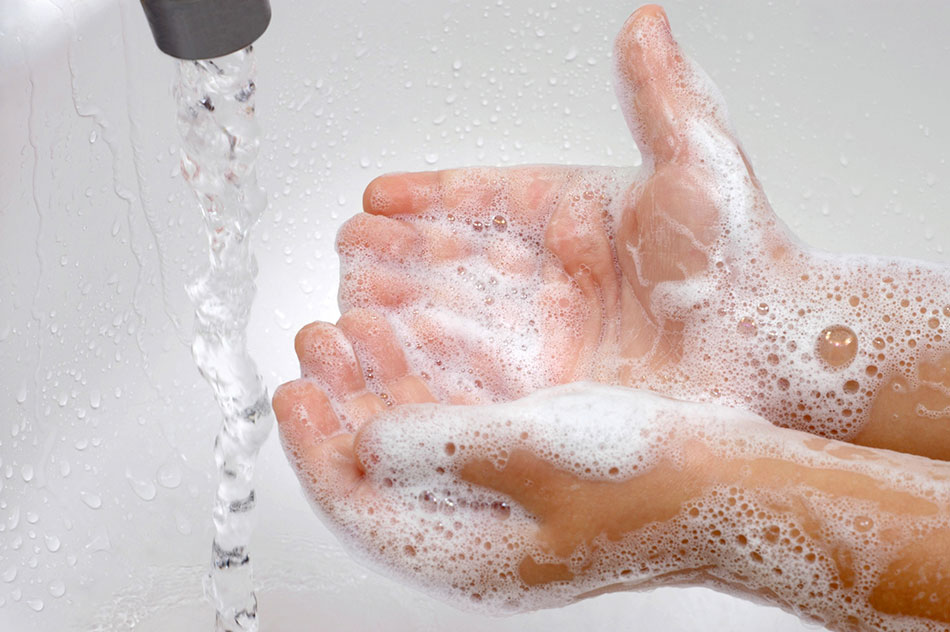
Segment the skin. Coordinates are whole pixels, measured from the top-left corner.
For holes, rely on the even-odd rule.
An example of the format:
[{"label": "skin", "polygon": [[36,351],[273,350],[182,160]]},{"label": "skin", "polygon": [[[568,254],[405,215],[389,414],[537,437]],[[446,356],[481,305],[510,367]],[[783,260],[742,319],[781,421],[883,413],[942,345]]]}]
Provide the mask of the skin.
[{"label": "skin", "polygon": [[[682,321],[657,312],[654,294],[661,283],[692,278],[710,266],[704,245],[730,244],[719,228],[719,214],[730,211],[715,200],[715,174],[691,141],[685,123],[697,123],[732,147],[747,171],[742,181],[754,221],[761,227],[771,273],[797,279],[812,254],[796,243],[776,218],[719,107],[686,110],[680,52],[661,9],[649,5],[638,10],[625,25],[616,49],[622,87],[631,95],[625,115],[649,166],[646,178],[616,169],[607,173],[612,181],[631,182],[609,197],[588,188],[576,167],[529,167],[436,172],[380,177],[367,188],[363,213],[344,225],[337,242],[344,263],[357,252],[375,253],[373,282],[353,272],[341,280],[341,303],[346,309],[338,324],[314,323],[301,330],[295,342],[303,377],[277,390],[273,403],[287,452],[311,498],[334,520],[342,520],[341,505],[376,506],[385,495],[372,471],[379,465],[360,450],[363,434],[375,423],[392,423],[403,406],[422,403],[465,404],[516,399],[541,387],[583,379],[676,393],[677,367],[692,350],[682,346]],[[536,517],[516,572],[525,589],[584,580],[564,563],[538,562],[537,550],[561,559],[601,538],[650,537],[687,516],[692,503],[724,485],[763,505],[784,499],[773,508],[821,553],[835,587],[821,600],[799,600],[779,574],[762,582],[749,580],[763,558],[791,564],[796,553],[779,537],[762,539],[754,556],[732,559],[714,542],[687,560],[672,548],[657,553],[670,559],[673,572],[634,584],[609,584],[573,597],[666,583],[703,583],[764,599],[837,629],[889,629],[909,615],[937,630],[950,627],[950,531],[938,524],[948,511],[905,482],[893,482],[895,472],[916,471],[935,489],[945,488],[950,472],[946,464],[768,428],[770,442],[808,445],[841,461],[838,465],[818,467],[786,457],[764,459],[742,451],[725,458],[700,439],[673,442],[686,459],[662,459],[646,472],[620,482],[582,479],[514,446],[504,468],[474,457],[459,464],[460,479],[505,494]],[[426,221],[434,197],[464,220],[466,211],[496,200],[503,191],[506,221],[541,227],[544,238],[537,251],[521,250],[521,259],[497,259],[497,267],[519,273],[583,316],[578,334],[568,337],[544,309],[535,316],[553,367],[548,383],[511,375],[498,363],[504,351],[455,339],[435,324],[425,309],[400,309],[425,294],[427,309],[445,308],[437,291],[411,284],[411,269],[470,256],[476,242],[442,232]],[[936,411],[950,406],[950,354],[941,337],[915,364],[911,378],[899,373],[879,378],[866,418],[848,437],[855,443],[950,460],[950,419],[916,415],[918,403]],[[873,543],[855,531],[830,542],[809,499],[824,494],[849,511],[848,498],[865,504],[848,520],[917,525],[918,538],[901,543],[882,567],[869,570],[849,562],[869,554]],[[435,343],[483,384],[478,391],[453,387],[434,366],[406,358],[405,348]],[[792,406],[767,406],[769,422],[793,428],[808,425]],[[894,338],[929,321],[931,313],[909,313],[893,317]],[[873,311],[878,286],[888,272],[884,265],[858,295]],[[724,387],[727,403],[750,403],[749,384]],[[875,463],[871,472],[857,475],[848,464],[859,460]],[[941,280],[947,272],[924,266],[917,272]],[[645,45],[634,36],[643,33],[658,35]],[[613,356],[636,363],[600,363]],[[498,252],[479,253],[489,263]],[[860,596],[852,587],[871,585]],[[709,393],[686,393],[699,401]]]},{"label": "skin", "polygon": [[[752,410],[776,424],[858,443],[947,460],[950,452],[950,270],[933,265],[817,253],[798,242],[777,217],[729,125],[717,91],[711,84],[699,84],[708,94],[681,87],[696,82],[659,9],[644,9],[641,16],[655,10],[654,21],[628,22],[617,43],[618,79],[626,118],[646,162],[642,170],[548,166],[474,168],[382,176],[367,186],[363,212],[344,224],[337,239],[343,271],[340,289],[341,309],[364,308],[384,315],[396,328],[405,344],[434,350],[429,357],[412,353],[413,365],[441,399],[458,403],[511,400],[547,386],[583,380],[643,388],[689,401],[713,401]],[[783,287],[806,297],[795,306],[809,311],[807,320],[790,313],[775,349],[777,368],[771,369],[765,323],[753,346],[734,323],[755,309],[734,313],[725,348],[743,348],[771,374],[764,387],[753,373],[711,385],[695,378],[720,370],[703,341],[722,337],[723,319],[691,307],[738,291],[731,282],[670,300],[657,300],[683,281],[706,278],[714,258],[726,262],[764,297],[770,287]],[[467,285],[459,278],[431,280],[431,269],[480,268],[479,276],[513,280],[538,288],[540,299],[533,311],[516,296],[494,296],[499,326],[514,313],[522,316],[515,326],[528,330],[536,323],[545,371],[508,371],[500,360],[511,353],[503,341],[448,329],[437,318],[447,312],[471,331],[480,331],[468,303],[454,301],[443,284]],[[796,341],[799,354],[815,347],[818,331],[806,333],[812,322],[852,326],[858,343],[850,377],[814,364],[804,369],[807,384],[784,363],[793,362],[783,340]],[[742,241],[723,231],[722,222],[756,226],[760,258]],[[708,159],[704,141],[712,142],[740,173],[731,174]],[[466,225],[491,224],[493,216],[505,218],[507,231],[473,230]],[[846,379],[854,379],[862,402],[842,396]],[[543,237],[526,245],[517,233],[522,226]],[[475,375],[481,387],[461,390],[456,382]],[[435,365],[432,356],[454,358],[451,371]],[[876,323],[851,317],[854,310],[880,316]],[[837,401],[812,399],[814,391],[837,393]],[[725,181],[737,192],[724,201],[718,192]],[[908,350],[901,367],[893,359],[900,346]],[[757,304],[762,298],[737,294],[736,301]],[[654,38],[651,47],[638,44],[638,32]],[[685,327],[692,328],[694,343],[684,343]],[[772,317],[779,312],[778,299],[769,299]],[[557,314],[567,311],[576,333]],[[937,414],[918,415],[918,403]],[[458,228],[446,228],[447,215]],[[777,377],[787,381],[772,389]]]}]

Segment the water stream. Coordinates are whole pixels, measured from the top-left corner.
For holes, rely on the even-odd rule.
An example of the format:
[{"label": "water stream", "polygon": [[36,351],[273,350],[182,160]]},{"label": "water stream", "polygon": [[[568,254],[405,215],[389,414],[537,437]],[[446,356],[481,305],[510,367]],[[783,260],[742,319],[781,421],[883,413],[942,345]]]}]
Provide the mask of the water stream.
[{"label": "water stream", "polygon": [[193,356],[200,372],[211,386],[224,420],[214,443],[214,457],[220,473],[213,511],[215,530],[210,573],[205,583],[206,594],[216,608],[216,631],[257,631],[257,599],[253,589],[248,543],[253,526],[255,500],[253,477],[257,455],[273,424],[269,396],[246,345],[246,329],[256,288],[257,265],[251,247],[251,231],[266,205],[266,196],[257,183],[255,165],[261,136],[255,117],[255,64],[252,46],[216,60],[180,61],[177,86],[178,124],[182,142],[181,169],[199,201],[207,233],[210,265],[187,286],[196,311]]}]

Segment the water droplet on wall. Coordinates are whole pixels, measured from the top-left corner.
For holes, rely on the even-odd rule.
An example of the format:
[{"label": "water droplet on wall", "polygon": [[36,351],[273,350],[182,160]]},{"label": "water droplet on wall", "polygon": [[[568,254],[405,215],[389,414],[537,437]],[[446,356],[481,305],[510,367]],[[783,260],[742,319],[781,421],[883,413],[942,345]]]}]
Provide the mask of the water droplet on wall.
[{"label": "water droplet on wall", "polygon": [[92,492],[84,491],[80,492],[80,496],[84,503],[89,507],[93,509],[99,509],[102,505],[102,501],[100,496]]},{"label": "water droplet on wall", "polygon": [[157,480],[160,485],[166,488],[171,489],[177,488],[181,484],[182,478],[182,473],[178,463],[171,461],[159,466],[157,473]]},{"label": "water droplet on wall", "polygon": [[49,583],[48,589],[51,595],[58,598],[63,596],[66,591],[66,587],[64,582],[60,579],[54,579]]},{"label": "water droplet on wall", "polygon": [[55,535],[45,535],[45,542],[47,549],[51,552],[55,552],[59,550],[61,545],[60,539]]},{"label": "water droplet on wall", "polygon": [[156,497],[157,491],[156,487],[151,481],[138,479],[133,476],[128,470],[126,474],[127,481],[134,492],[138,497],[145,501],[151,501]]},{"label": "water droplet on wall", "polygon": [[177,511],[176,511],[174,515],[177,529],[182,535],[187,535],[191,534],[192,530],[192,526],[190,520],[183,514]]}]

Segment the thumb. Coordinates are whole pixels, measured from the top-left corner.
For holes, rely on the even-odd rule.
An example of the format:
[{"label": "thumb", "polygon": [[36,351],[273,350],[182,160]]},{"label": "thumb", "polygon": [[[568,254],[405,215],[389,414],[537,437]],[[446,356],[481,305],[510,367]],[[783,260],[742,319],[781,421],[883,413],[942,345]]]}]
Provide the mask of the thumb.
[{"label": "thumb", "polygon": [[632,14],[622,28],[615,42],[616,90],[627,123],[646,162],[652,161],[657,164],[684,160],[701,148],[703,142],[710,134],[723,135],[734,140],[722,94],[705,73],[687,57],[673,37],[668,19],[662,8],[656,5],[645,5]]}]

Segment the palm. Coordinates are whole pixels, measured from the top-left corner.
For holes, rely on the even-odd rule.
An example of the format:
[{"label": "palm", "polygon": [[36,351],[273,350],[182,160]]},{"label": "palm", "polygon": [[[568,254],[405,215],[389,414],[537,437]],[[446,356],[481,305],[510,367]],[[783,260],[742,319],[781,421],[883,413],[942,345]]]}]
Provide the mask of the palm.
[{"label": "palm", "polygon": [[[443,402],[464,403],[509,401],[548,386],[580,380],[641,387],[686,400],[711,400],[752,410],[773,422],[836,438],[854,438],[872,426],[885,426],[907,406],[875,403],[888,380],[901,378],[917,384],[921,349],[946,350],[940,323],[950,312],[950,274],[935,267],[907,262],[825,256],[800,246],[776,217],[725,117],[725,108],[715,87],[680,53],[664,22],[657,19],[636,35],[622,34],[616,45],[623,106],[647,166],[640,170],[597,167],[528,166],[504,169],[474,168],[381,177],[368,187],[364,200],[365,211],[345,224],[337,241],[343,268],[340,295],[341,309],[366,308],[390,321],[414,368]],[[928,295],[921,311],[906,299],[914,289]],[[933,453],[931,437],[915,452],[941,455],[947,440]],[[905,340],[919,333],[927,338],[926,346]],[[868,444],[891,447],[886,440],[866,436]],[[950,355],[937,363],[935,371],[947,371]],[[893,341],[886,354],[874,339]]]},{"label": "palm", "polygon": [[[599,167],[528,166],[504,169],[475,168],[381,177],[370,185],[363,199],[366,212],[351,219],[340,232],[337,246],[342,260],[341,309],[365,308],[383,315],[394,327],[414,369],[424,376],[439,399],[456,403],[512,400],[547,386],[580,380],[644,387],[688,399],[706,399],[714,389],[697,377],[712,349],[683,338],[709,339],[714,325],[696,326],[718,310],[738,322],[743,316],[718,287],[746,273],[743,263],[759,260],[758,268],[772,266],[795,249],[767,202],[725,120],[718,92],[679,54],[664,21],[656,20],[645,28],[658,45],[648,48],[635,41],[618,40],[618,57],[626,117],[648,164],[642,170]],[[751,398],[748,386],[719,388],[730,402],[746,405]],[[713,341],[729,351],[748,344],[737,331]],[[755,234],[739,236],[736,226]]]}]

